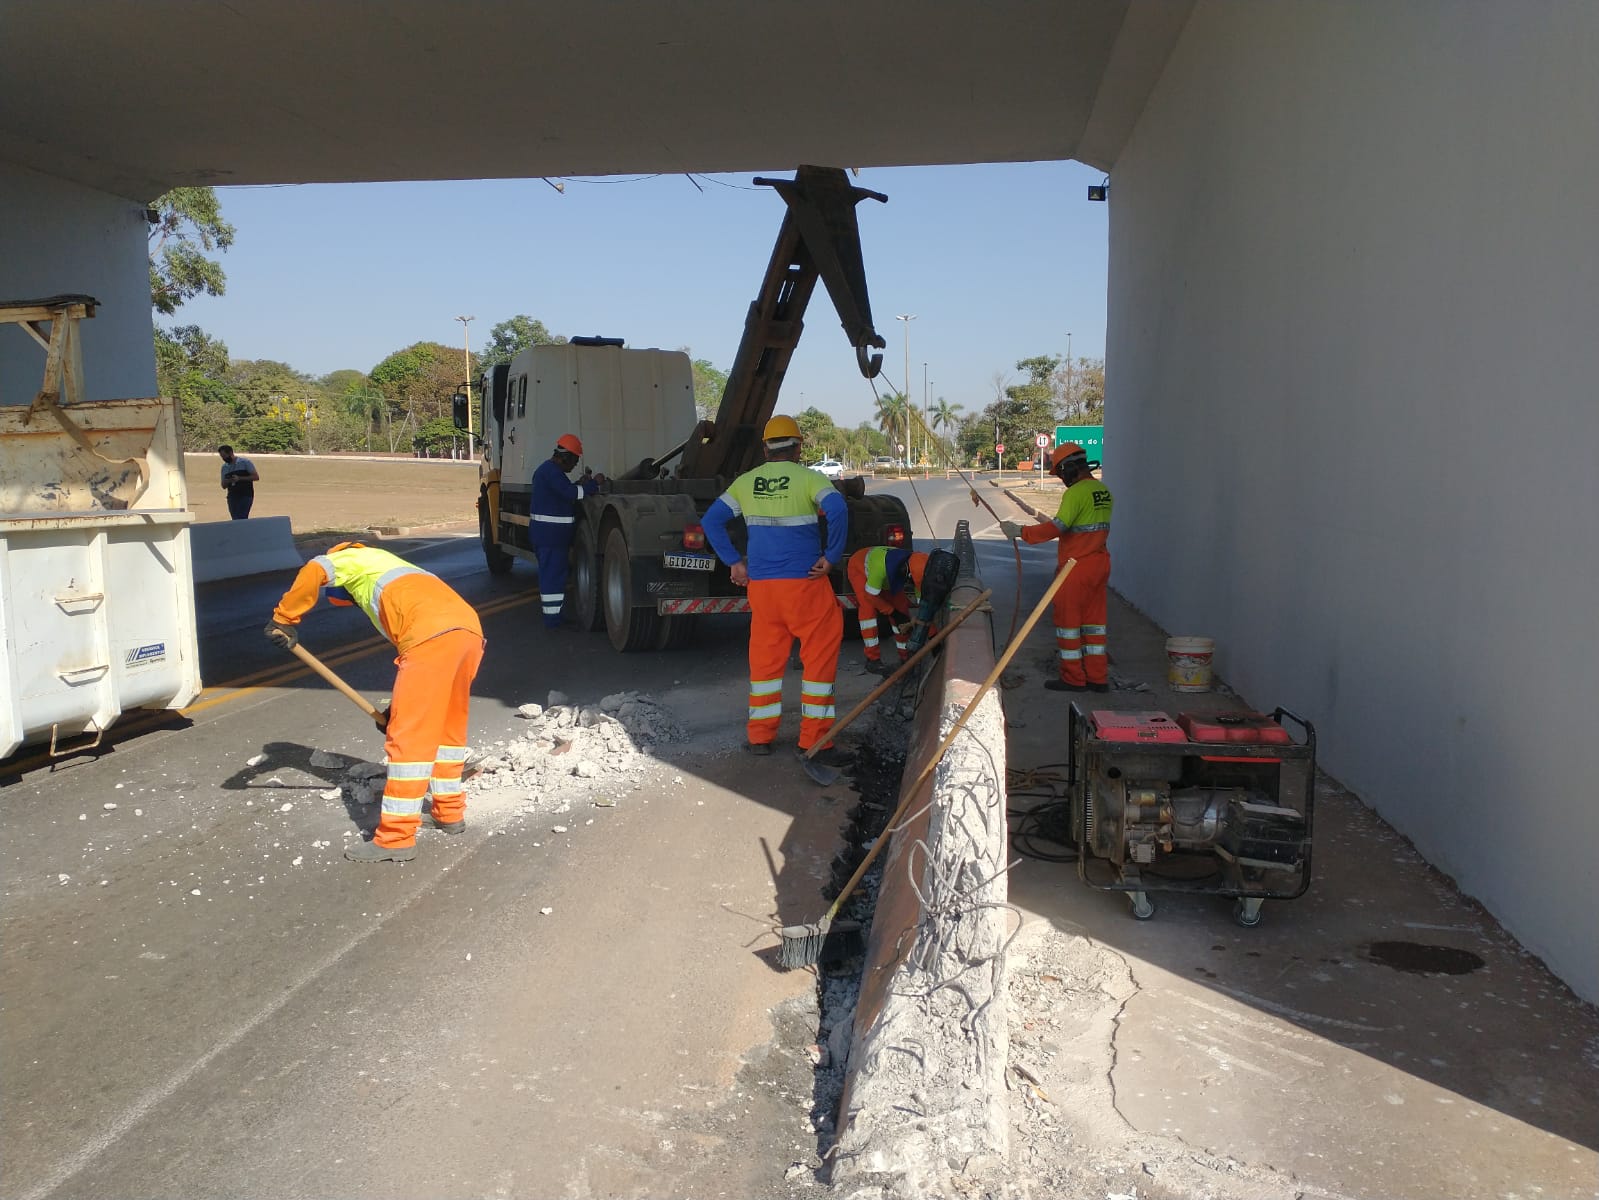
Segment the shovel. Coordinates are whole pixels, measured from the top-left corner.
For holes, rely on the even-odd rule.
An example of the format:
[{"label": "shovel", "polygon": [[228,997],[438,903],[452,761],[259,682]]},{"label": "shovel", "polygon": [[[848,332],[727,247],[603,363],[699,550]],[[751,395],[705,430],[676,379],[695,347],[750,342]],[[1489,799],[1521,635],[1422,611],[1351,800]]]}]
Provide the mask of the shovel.
[{"label": "shovel", "polygon": [[900,681],[957,627],[984,604],[993,593],[991,589],[985,590],[954,616],[946,625],[930,638],[892,674],[886,678],[862,700],[843,718],[829,728],[827,737],[801,755],[801,765],[812,780],[821,786],[830,786],[838,781],[840,774],[838,769],[813,761],[815,756],[831,741],[832,737],[848,726],[893,686]]},{"label": "shovel", "polygon": [[311,669],[353,702],[373,720],[378,730],[386,733],[389,716],[387,710],[379,710],[304,647],[296,643],[291,651]]}]

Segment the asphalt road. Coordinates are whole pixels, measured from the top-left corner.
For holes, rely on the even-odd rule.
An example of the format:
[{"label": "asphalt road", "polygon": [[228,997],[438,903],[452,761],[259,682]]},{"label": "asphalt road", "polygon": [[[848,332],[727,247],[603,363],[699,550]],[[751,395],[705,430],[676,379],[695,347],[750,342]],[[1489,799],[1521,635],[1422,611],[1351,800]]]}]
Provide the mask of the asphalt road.
[{"label": "asphalt road", "polygon": [[[619,656],[602,637],[541,629],[531,569],[491,579],[471,538],[415,545],[401,552],[445,577],[483,612],[490,650],[475,692],[473,741],[486,744],[515,732],[514,706],[560,688],[582,702],[637,687],[668,704],[694,737],[614,806],[563,816],[564,835],[541,823],[475,823],[461,839],[424,832],[415,863],[356,866],[340,856],[354,825],[343,804],[319,799],[329,774],[308,764],[313,749],[378,760],[381,738],[344,698],[284,661],[258,632],[287,578],[258,578],[200,589],[202,676],[216,682],[181,721],[119,731],[103,754],[14,776],[0,794],[6,828],[0,1043],[6,1101],[0,1112],[4,1197],[307,1196],[788,1196],[784,1168],[813,1154],[808,1066],[792,1047],[815,1003],[812,977],[772,967],[770,923],[813,919],[851,794],[844,785],[820,792],[783,756],[755,764],[740,751],[745,685],[742,619],[714,619],[685,653]],[[321,608],[307,621],[305,640],[371,697],[384,695],[392,654],[359,613]],[[919,536],[970,516],[992,572],[1010,572],[1010,553],[960,484],[932,480],[907,499]],[[847,705],[870,689],[847,644],[839,700]]]}]

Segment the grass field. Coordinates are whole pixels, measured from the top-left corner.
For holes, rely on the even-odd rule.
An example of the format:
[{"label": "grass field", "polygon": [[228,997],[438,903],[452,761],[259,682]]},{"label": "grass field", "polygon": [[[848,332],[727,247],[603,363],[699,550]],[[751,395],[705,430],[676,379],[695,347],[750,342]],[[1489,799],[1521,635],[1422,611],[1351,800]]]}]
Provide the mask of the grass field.
[{"label": "grass field", "polygon": [[[330,532],[357,532],[372,528],[476,523],[477,463],[411,459],[373,460],[326,457],[250,455],[262,480],[256,484],[252,517],[288,516],[296,536]],[[199,522],[227,520],[229,516],[220,482],[220,460],[215,454],[185,454],[190,507]]]}]

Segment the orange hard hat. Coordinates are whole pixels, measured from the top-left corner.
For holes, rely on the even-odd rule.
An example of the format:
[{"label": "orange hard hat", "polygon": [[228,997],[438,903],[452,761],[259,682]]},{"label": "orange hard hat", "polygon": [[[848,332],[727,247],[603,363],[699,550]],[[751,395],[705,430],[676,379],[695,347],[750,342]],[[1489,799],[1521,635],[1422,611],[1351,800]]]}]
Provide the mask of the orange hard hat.
[{"label": "orange hard hat", "polygon": [[1080,445],[1070,442],[1059,444],[1054,450],[1051,459],[1051,472],[1058,471],[1067,460],[1076,457],[1082,461],[1076,465],[1087,466],[1086,452]]},{"label": "orange hard hat", "polygon": [[793,417],[786,415],[775,415],[767,422],[764,428],[762,438],[763,442],[779,442],[789,440],[799,440],[802,436],[800,428]]},{"label": "orange hard hat", "polygon": [[567,433],[559,437],[556,443],[556,450],[565,451],[580,457],[583,453],[583,447],[581,442],[575,435]]}]

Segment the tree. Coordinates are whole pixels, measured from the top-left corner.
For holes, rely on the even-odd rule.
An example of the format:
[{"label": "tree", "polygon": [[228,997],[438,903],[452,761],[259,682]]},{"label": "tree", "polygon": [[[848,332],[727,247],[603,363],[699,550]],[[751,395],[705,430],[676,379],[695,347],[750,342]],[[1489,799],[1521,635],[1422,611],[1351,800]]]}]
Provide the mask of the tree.
[{"label": "tree", "polygon": [[225,274],[218,263],[205,254],[230,248],[236,229],[223,220],[215,190],[209,187],[173,188],[151,204],[158,217],[149,234],[149,258],[152,304],[157,312],[170,315],[185,301],[200,293],[219,296],[225,292]]},{"label": "tree", "polygon": [[239,428],[237,438],[239,448],[245,451],[263,453],[292,453],[300,449],[300,431],[293,422],[260,415],[245,421]]},{"label": "tree", "polygon": [[227,346],[192,324],[168,330],[156,327],[154,337],[158,387],[160,394],[178,401],[182,422],[182,441],[185,449],[205,451],[234,437],[236,393],[227,380],[229,364]]},{"label": "tree", "polygon": [[240,360],[230,363],[227,379],[235,393],[235,404],[241,417],[264,416],[273,405],[285,399],[298,400],[315,394],[316,389],[311,377],[282,362],[271,360]]},{"label": "tree", "polygon": [[[727,385],[728,373],[716,367],[707,360],[696,359],[691,362],[696,411],[701,420],[714,420]],[[683,347],[684,353],[688,352],[687,347]]]},{"label": "tree", "polygon": [[481,353],[475,356],[477,369],[484,372],[493,366],[510,362],[522,351],[532,346],[567,344],[567,336],[552,334],[543,322],[524,314],[519,314],[492,326],[488,341]]},{"label": "tree", "polygon": [[932,409],[930,419],[932,428],[940,433],[945,450],[953,449],[961,421],[957,414],[965,407],[959,403],[950,403],[945,397],[939,397]]},{"label": "tree", "polygon": [[421,457],[452,457],[459,443],[464,446],[465,434],[456,428],[452,420],[441,417],[434,417],[422,424],[412,440],[413,447]]},{"label": "tree", "polygon": [[837,428],[831,416],[811,405],[795,417],[801,432],[806,456],[812,459],[832,455],[838,448],[839,438]]},{"label": "tree", "polygon": [[875,416],[878,428],[887,439],[891,451],[898,456],[902,449],[909,449],[905,446],[906,432],[906,417],[907,401],[903,393],[890,392],[876,396]]}]

